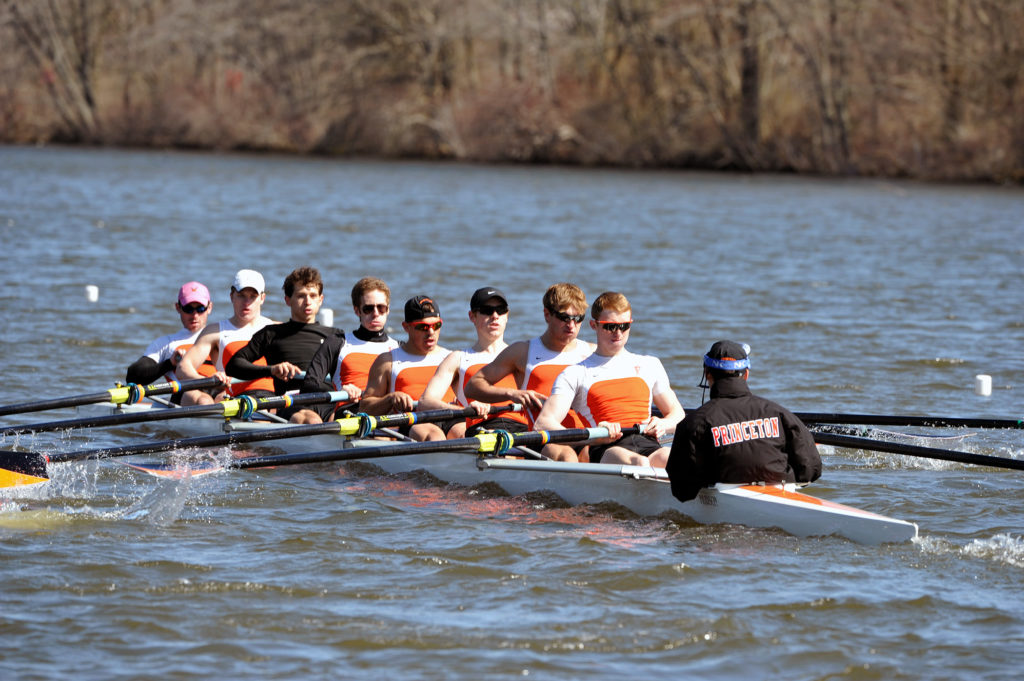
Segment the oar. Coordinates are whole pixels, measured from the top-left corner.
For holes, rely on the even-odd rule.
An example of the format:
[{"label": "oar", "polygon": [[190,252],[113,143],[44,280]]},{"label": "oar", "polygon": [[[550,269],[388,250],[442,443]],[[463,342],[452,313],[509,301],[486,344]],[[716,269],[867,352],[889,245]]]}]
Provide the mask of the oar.
[{"label": "oar", "polygon": [[0,427],[0,436],[12,434],[33,433],[89,427],[100,427],[178,419],[190,417],[213,415],[229,418],[234,417],[249,418],[255,410],[275,409],[308,404],[349,401],[348,394],[343,391],[327,392],[255,398],[244,396],[208,405],[201,405],[173,408],[162,408],[130,413],[111,414],[48,422]]},{"label": "oar", "polygon": [[945,434],[921,433],[908,433],[865,426],[851,426],[832,424],[811,424],[810,429],[814,432],[847,435],[872,438],[878,438],[898,441],[902,440],[929,441],[937,443],[963,439],[976,434],[976,432]]},{"label": "oar", "polygon": [[131,384],[117,387],[100,392],[53,399],[0,406],[0,416],[107,402],[116,404],[135,403],[147,395],[155,395],[180,392],[217,386],[221,383],[215,376],[181,382],[173,381],[142,386]]},{"label": "oar", "polygon": [[1024,429],[1024,419],[963,418],[955,417],[856,414],[834,413],[794,413],[806,424],[819,423],[900,426],[919,426],[1009,429]]},{"label": "oar", "polygon": [[1020,460],[951,450],[920,446],[827,433],[813,432],[813,438],[817,443],[854,449],[871,450],[924,458],[951,461],[969,464],[1017,470],[1024,470],[1024,460]]},{"label": "oar", "polygon": [[[368,459],[441,452],[465,451],[502,455],[514,447],[541,447],[549,443],[565,443],[582,442],[608,437],[607,428],[586,428],[549,431],[531,431],[520,433],[510,433],[502,431],[486,432],[470,437],[439,441],[407,442],[377,446],[355,447],[341,450],[257,456],[234,459],[226,464],[225,468],[237,468],[241,469]],[[640,432],[639,427],[622,428],[623,436]]]},{"label": "oar", "polygon": [[[0,451],[0,488],[47,481],[46,462],[58,463],[127,456],[187,448],[204,448],[324,434],[364,437],[375,429],[447,420],[452,418],[476,416],[476,411],[471,407],[459,410],[438,410],[378,416],[359,415],[327,423],[290,426],[269,426],[265,430],[235,431],[226,434],[151,442],[118,447],[47,454],[31,452]],[[520,404],[491,408],[490,414],[520,410]]]}]

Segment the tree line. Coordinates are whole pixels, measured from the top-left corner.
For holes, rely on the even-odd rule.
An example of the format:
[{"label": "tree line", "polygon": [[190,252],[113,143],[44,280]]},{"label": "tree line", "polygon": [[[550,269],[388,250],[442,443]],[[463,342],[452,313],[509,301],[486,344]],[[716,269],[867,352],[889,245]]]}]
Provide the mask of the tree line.
[{"label": "tree line", "polygon": [[1024,182],[1024,1],[1005,0],[0,0],[0,143],[73,143],[571,164],[721,169],[1013,182]]}]

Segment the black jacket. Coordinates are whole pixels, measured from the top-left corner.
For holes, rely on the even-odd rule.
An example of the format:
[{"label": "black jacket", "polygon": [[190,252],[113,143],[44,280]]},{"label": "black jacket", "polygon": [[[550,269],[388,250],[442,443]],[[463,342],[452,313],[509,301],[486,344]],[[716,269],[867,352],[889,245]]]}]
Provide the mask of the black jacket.
[{"label": "black jacket", "polygon": [[812,436],[806,426],[789,411],[775,403],[752,394],[744,378],[717,379],[711,387],[711,400],[686,416],[676,433],[666,468],[671,482],[673,495],[683,501],[695,498],[700,489],[719,483],[749,483],[810,482],[820,477],[822,468],[820,456]]}]

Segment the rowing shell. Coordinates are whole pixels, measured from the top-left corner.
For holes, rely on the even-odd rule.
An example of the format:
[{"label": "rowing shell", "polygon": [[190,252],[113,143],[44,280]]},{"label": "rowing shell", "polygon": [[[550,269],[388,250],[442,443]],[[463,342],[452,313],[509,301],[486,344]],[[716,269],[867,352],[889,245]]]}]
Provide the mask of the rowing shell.
[{"label": "rowing shell", "polygon": [[[613,502],[641,516],[656,516],[668,512],[681,513],[701,524],[729,523],[755,527],[778,528],[798,537],[837,535],[864,544],[910,541],[919,535],[917,525],[804,494],[794,485],[720,485],[702,490],[696,499],[682,503],[673,497],[666,471],[659,468],[611,464],[573,463],[503,457],[479,456],[476,451],[421,453],[411,455],[367,457],[366,461],[389,473],[402,473],[424,470],[443,482],[470,486],[491,483],[513,496],[549,490],[571,505]],[[356,453],[360,447],[374,447],[377,451],[386,442],[379,440],[343,440],[337,436],[315,436],[274,441],[291,452],[349,449]],[[132,467],[147,473],[167,477],[204,475],[222,469],[216,465],[182,468],[180,464],[133,462]],[[275,426],[234,421],[227,428],[241,430]]]},{"label": "rowing shell", "polygon": [[423,469],[443,481],[468,486],[491,482],[513,496],[545,490],[551,491],[571,505],[614,502],[642,516],[655,516],[668,512],[682,513],[700,524],[728,523],[757,527],[775,527],[799,537],[837,535],[865,544],[910,541],[918,536],[918,525],[814,497],[796,490],[796,485],[720,485],[702,490],[696,499],[683,503],[673,497],[665,469],[627,465],[558,462],[547,460],[477,457],[460,453],[435,453],[399,457],[375,458],[368,461],[391,474]]}]

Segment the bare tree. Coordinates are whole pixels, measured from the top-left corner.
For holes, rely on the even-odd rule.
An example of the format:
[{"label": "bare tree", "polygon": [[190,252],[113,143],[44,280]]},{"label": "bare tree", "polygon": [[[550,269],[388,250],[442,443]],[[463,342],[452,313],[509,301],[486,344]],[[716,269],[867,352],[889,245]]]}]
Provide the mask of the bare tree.
[{"label": "bare tree", "polygon": [[85,141],[95,141],[101,136],[96,90],[97,73],[105,37],[116,28],[117,13],[113,2],[106,0],[37,0],[26,2],[3,0],[3,5],[14,28],[19,44],[26,49],[39,70],[43,82],[70,138]]}]

